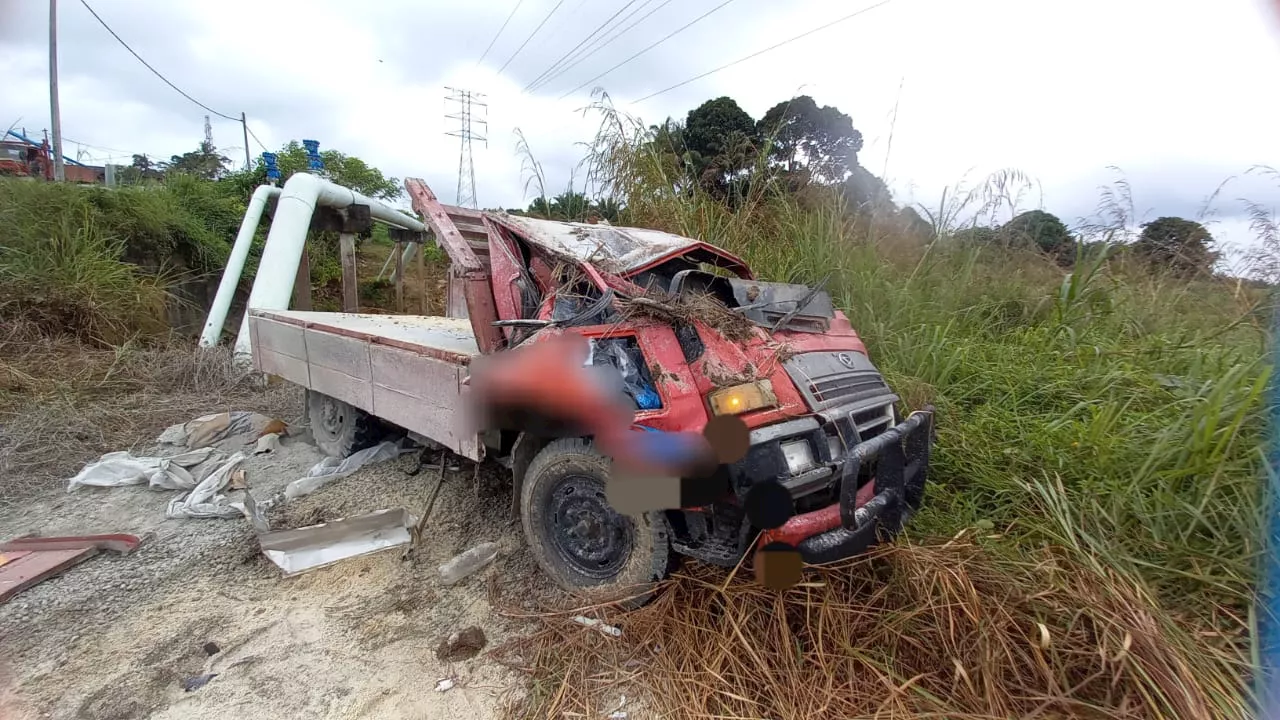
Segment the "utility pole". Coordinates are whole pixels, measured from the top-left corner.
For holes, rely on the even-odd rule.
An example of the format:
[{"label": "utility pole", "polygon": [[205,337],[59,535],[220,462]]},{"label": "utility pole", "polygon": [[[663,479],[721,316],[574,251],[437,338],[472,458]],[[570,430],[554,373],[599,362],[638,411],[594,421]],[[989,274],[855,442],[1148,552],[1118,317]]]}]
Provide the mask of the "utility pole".
[{"label": "utility pole", "polygon": [[246,116],[243,110],[241,116],[242,127],[244,138],[245,166],[246,171],[251,168],[249,143],[249,139]]},{"label": "utility pole", "polygon": [[472,154],[472,140],[481,140],[487,146],[487,137],[472,131],[473,123],[483,126],[487,134],[487,120],[473,118],[473,108],[478,107],[487,110],[487,104],[480,102],[476,102],[474,98],[483,97],[483,94],[447,87],[451,94],[446,97],[446,101],[459,103],[459,112],[445,115],[447,119],[459,120],[459,130],[445,133],[461,139],[456,205],[478,209],[475,185],[474,164]]},{"label": "utility pole", "polygon": [[65,173],[60,126],[60,112],[58,86],[57,59],[56,0],[49,0],[49,50],[50,94],[54,163],[54,181],[62,182],[65,178]]}]

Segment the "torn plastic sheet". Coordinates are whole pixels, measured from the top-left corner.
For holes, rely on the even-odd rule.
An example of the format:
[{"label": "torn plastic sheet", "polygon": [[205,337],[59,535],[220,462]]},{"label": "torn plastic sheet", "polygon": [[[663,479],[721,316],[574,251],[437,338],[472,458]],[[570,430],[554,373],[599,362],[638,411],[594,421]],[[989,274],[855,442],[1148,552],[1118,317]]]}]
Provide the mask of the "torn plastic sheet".
[{"label": "torn plastic sheet", "polygon": [[344,459],[326,457],[310,469],[305,477],[291,482],[284,491],[285,500],[292,500],[309,494],[335,480],[347,477],[364,466],[396,458],[404,451],[396,442],[385,441],[377,445],[357,452]]},{"label": "torn plastic sheet", "polygon": [[173,519],[226,518],[238,517],[242,515],[241,505],[231,503],[226,496],[219,492],[229,484],[233,472],[246,458],[245,454],[237,452],[200,482],[190,493],[170,501],[166,511],[166,517]]},{"label": "torn plastic sheet", "polygon": [[82,486],[115,487],[144,484],[156,489],[189,490],[194,489],[202,476],[196,466],[221,456],[214,447],[205,447],[168,457],[135,456],[126,451],[107,453],[94,462],[88,464],[74,477],[69,480],[68,493]]},{"label": "torn plastic sheet", "polygon": [[169,457],[134,456],[126,451],[109,453],[84,468],[68,482],[68,493],[82,486],[113,487],[147,484],[153,489],[190,491],[170,501],[166,509],[166,517],[175,519],[230,518],[242,515],[238,505],[232,503],[220,492],[229,484],[232,474],[245,458],[244,453],[236,453],[228,458],[214,448],[206,447]]}]

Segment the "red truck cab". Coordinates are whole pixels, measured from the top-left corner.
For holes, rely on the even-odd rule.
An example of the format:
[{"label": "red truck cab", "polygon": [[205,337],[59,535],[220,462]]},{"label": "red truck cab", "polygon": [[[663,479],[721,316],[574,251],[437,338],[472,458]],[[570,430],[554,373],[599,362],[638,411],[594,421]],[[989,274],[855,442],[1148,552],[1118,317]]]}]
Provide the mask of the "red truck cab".
[{"label": "red truck cab", "polygon": [[[405,182],[414,204],[450,256],[448,315],[469,318],[482,354],[537,342],[555,333],[575,332],[591,340],[591,363],[618,369],[619,389],[635,407],[637,427],[698,433],[715,414],[737,414],[750,429],[750,447],[743,459],[724,467],[726,492],[711,503],[627,517],[614,512],[603,491],[610,467],[586,438],[554,438],[507,431],[493,433],[485,442],[514,472],[513,502],[541,567],[566,588],[588,588],[651,582],[667,574],[673,553],[728,567],[762,544],[781,541],[798,549],[807,563],[825,562],[853,555],[897,532],[923,499],[932,435],[932,407],[905,414],[849,321],[821,288],[758,281],[742,259],[704,242],[654,230],[615,227],[605,223],[567,223],[443,206],[419,180]],[[777,528],[754,528],[743,508],[750,487],[768,481],[780,483],[790,497],[789,521]]]}]

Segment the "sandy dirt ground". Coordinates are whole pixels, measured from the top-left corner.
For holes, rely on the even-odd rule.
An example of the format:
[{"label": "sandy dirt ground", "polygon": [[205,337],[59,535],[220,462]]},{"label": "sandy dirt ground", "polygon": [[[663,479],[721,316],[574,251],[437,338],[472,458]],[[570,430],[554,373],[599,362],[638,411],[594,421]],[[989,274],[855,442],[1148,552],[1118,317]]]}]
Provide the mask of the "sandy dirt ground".
[{"label": "sandy dirt ground", "polygon": [[[0,607],[0,715],[3,720],[89,720],[237,718],[447,718],[499,716],[522,695],[521,677],[484,654],[520,631],[521,625],[496,613],[492,604],[529,607],[557,595],[536,568],[509,508],[509,487],[498,465],[485,465],[477,475],[470,461],[451,459],[420,550],[406,561],[399,550],[353,559],[288,579],[263,556],[245,519],[168,520],[163,511],[174,493],[146,487],[54,489],[0,516],[0,537],[127,532],[143,537],[143,544],[129,556],[102,554],[24,592]],[[416,456],[406,455],[362,470],[270,512],[273,529],[296,527],[401,506],[420,514],[439,473],[431,468],[410,477]],[[305,433],[287,438],[276,453],[250,458],[244,465],[250,492],[268,494],[301,475],[322,457]],[[453,587],[440,584],[436,567],[456,554],[487,540],[500,544],[498,561]],[[442,639],[471,625],[480,627],[487,646],[473,659],[450,662],[436,656]],[[214,673],[204,686],[188,691],[183,682]],[[437,691],[439,681],[452,681],[452,689]]]}]

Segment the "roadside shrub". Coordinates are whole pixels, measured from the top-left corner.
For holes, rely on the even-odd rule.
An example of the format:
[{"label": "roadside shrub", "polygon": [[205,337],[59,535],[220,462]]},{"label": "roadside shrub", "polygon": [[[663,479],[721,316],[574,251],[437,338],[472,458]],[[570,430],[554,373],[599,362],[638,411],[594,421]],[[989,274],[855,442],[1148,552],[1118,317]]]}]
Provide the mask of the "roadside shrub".
[{"label": "roadside shrub", "polygon": [[172,299],[167,290],[182,277],[216,272],[224,264],[244,206],[211,183],[181,176],[159,186],[112,188],[6,179],[0,180],[0,274],[6,291],[0,302],[0,319],[22,317],[52,333],[68,333],[111,345],[136,335],[155,335],[165,333],[165,308]]}]

